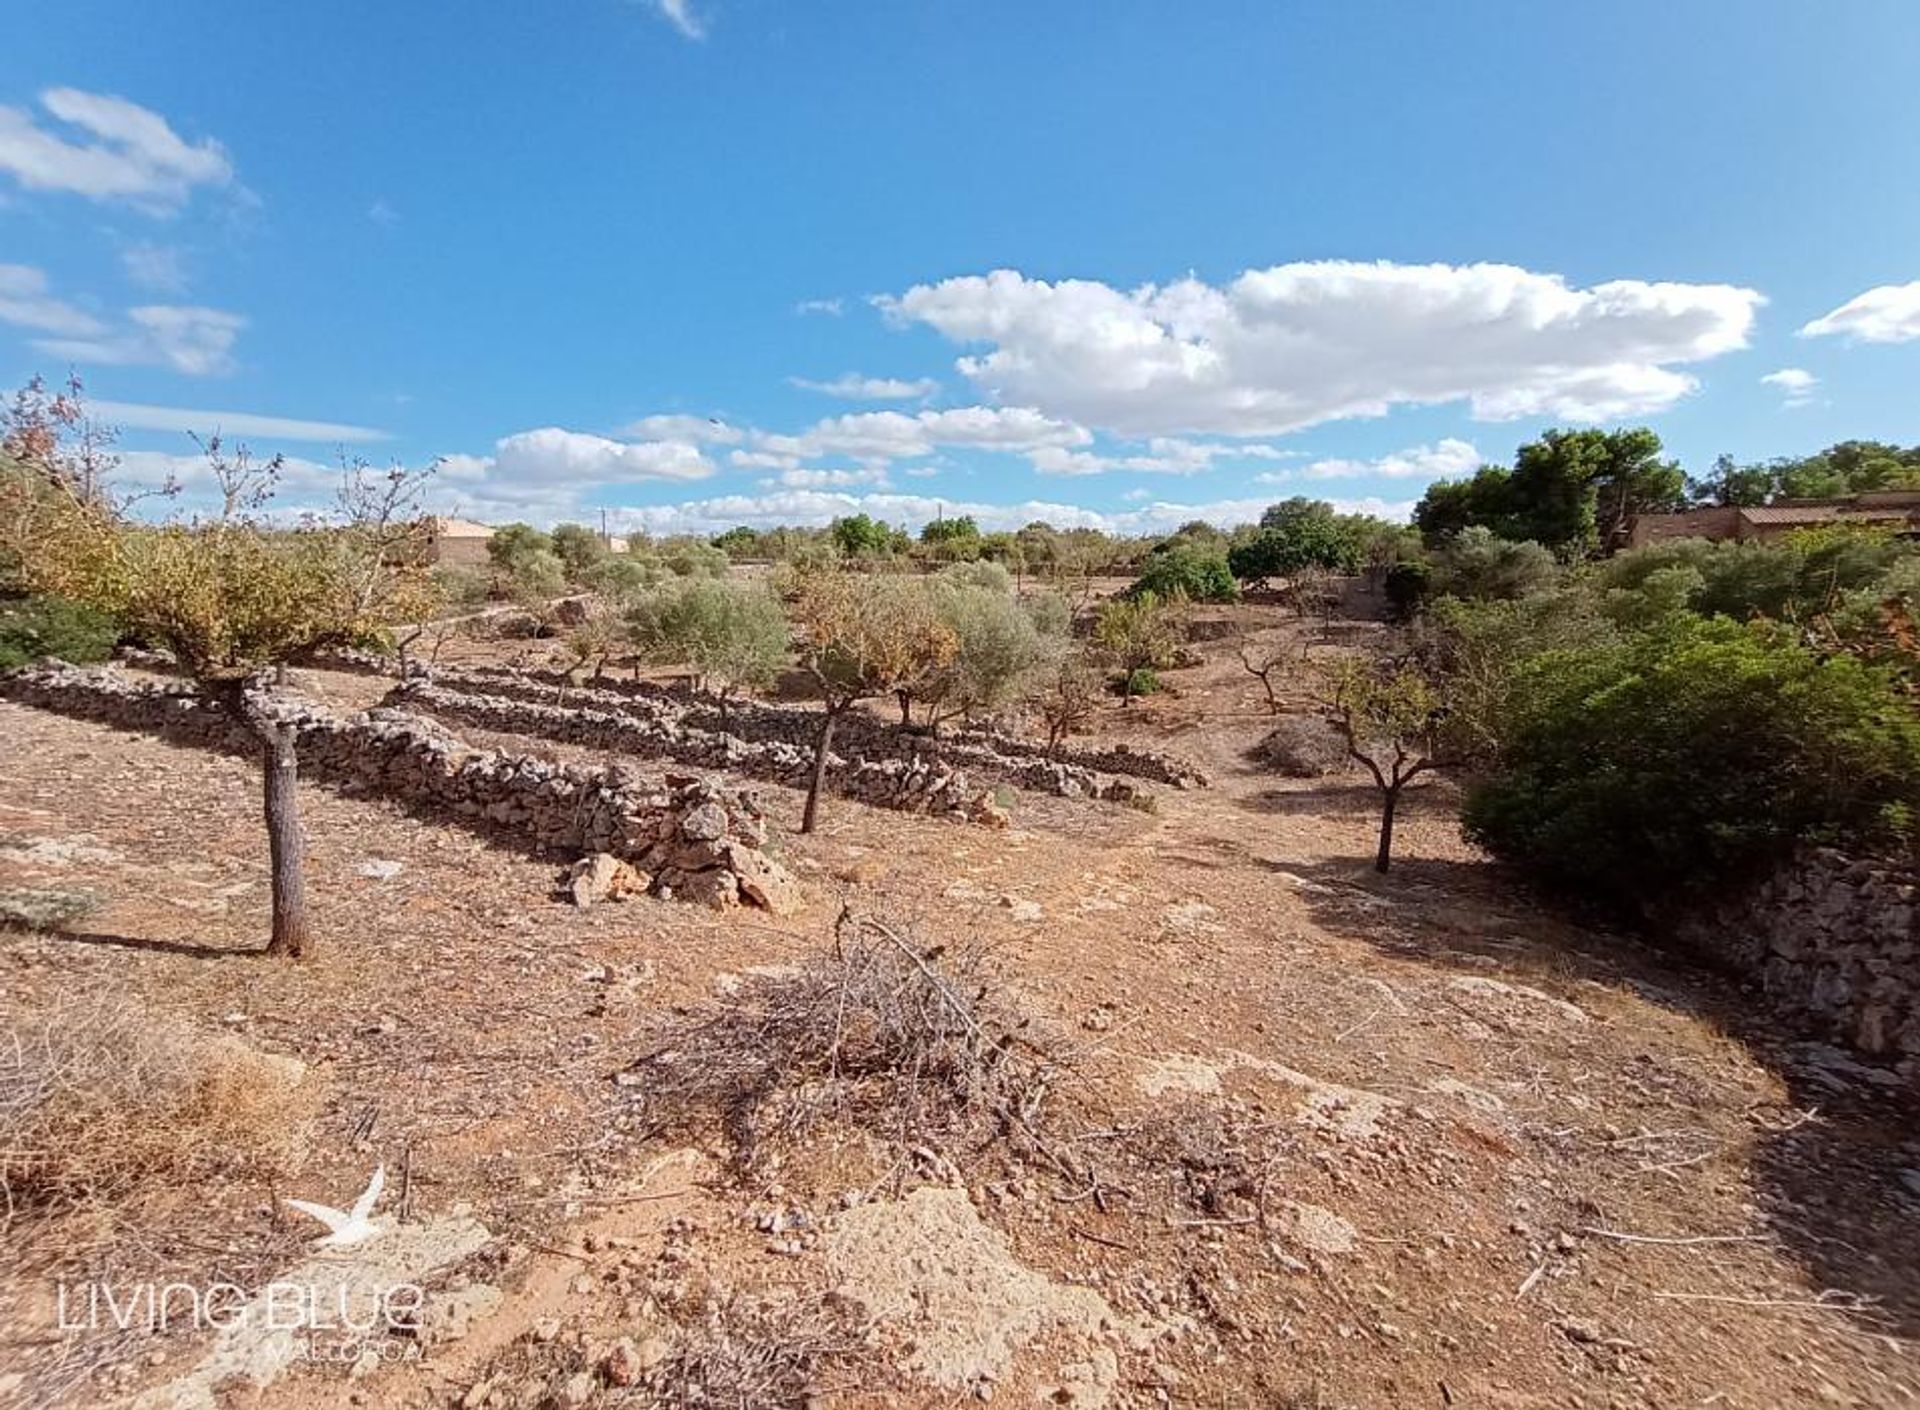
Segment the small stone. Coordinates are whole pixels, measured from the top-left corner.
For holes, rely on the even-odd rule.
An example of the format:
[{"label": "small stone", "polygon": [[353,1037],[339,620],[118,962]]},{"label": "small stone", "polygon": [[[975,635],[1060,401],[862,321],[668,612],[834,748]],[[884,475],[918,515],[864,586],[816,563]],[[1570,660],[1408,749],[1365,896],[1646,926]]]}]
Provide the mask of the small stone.
[{"label": "small stone", "polygon": [[541,1343],[549,1343],[557,1339],[561,1330],[561,1324],[558,1319],[549,1317],[537,1320],[532,1326],[532,1336],[535,1341]]},{"label": "small stone", "polygon": [[639,1381],[647,1368],[643,1363],[640,1351],[631,1337],[620,1337],[602,1360],[601,1373],[609,1385],[620,1387],[634,1386]]}]

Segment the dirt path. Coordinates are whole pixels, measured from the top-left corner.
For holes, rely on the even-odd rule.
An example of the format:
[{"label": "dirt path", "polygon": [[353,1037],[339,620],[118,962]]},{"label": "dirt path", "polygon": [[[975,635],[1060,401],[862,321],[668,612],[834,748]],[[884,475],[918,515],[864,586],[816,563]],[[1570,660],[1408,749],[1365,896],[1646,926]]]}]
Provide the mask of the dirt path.
[{"label": "dirt path", "polygon": [[[989,941],[1026,1006],[1088,1050],[1090,1092],[1111,1125],[1165,1130],[1166,1171],[1099,1209],[1031,1173],[993,1163],[912,1178],[964,1190],[1034,1287],[1090,1289],[1118,1321],[1018,1322],[997,1391],[1091,1403],[1543,1406],[1914,1405],[1920,1286],[1920,1160],[1910,1115],[1867,1069],[1775,1034],[1722,982],[1533,905],[1459,839],[1445,785],[1413,798],[1390,875],[1371,873],[1374,795],[1354,780],[1276,781],[1243,759],[1264,728],[1256,685],[1221,647],[1173,680],[1181,695],[1108,712],[1105,731],[1186,753],[1215,776],[1213,789],[1164,793],[1155,814],[1023,798],[1007,834],[834,805],[818,837],[792,837],[798,799],[767,790],[813,904],[788,922],[741,921],[650,901],[580,912],[551,899],[558,860],[518,855],[362,800],[304,790],[324,959],[304,969],[270,966],[237,953],[258,941],[266,894],[252,770],[237,763],[0,704],[12,764],[0,779],[0,885],[84,882],[113,898],[78,938],[0,936],[0,981],[7,1001],[111,985],[312,1064],[332,1086],[302,1191],[356,1190],[373,1160],[411,1165],[415,1206],[428,1215],[465,1205],[519,1255],[461,1275],[503,1293],[501,1310],[417,1363],[342,1382],[338,1368],[301,1374],[256,1403],[418,1405],[527,1403],[574,1388],[622,1337],[656,1338],[700,1286],[815,1298],[832,1283],[841,1194],[860,1154],[823,1151],[768,1194],[706,1176],[612,1218],[595,1200],[625,1196],[666,1148],[625,1124],[611,1077],[666,1011],[712,999],[749,967],[789,964],[822,946],[843,900],[946,938]],[[14,1311],[0,1364],[38,1365],[27,1314],[60,1262],[57,1238],[14,1240],[0,1257],[0,1295]],[[267,1267],[300,1247],[257,1190],[226,1203],[208,1237]],[[952,1404],[952,1391],[915,1383],[895,1353],[878,1381],[831,1384],[826,1404]],[[1257,1185],[1259,1217],[1206,1219],[1162,1188],[1243,1178]],[[130,1365],[127,1384],[151,1384],[190,1364],[194,1344],[171,1337]],[[142,1247],[156,1264],[200,1268],[207,1259],[161,1228]],[[762,1226],[771,1208],[803,1210],[808,1234],[791,1249]]]}]

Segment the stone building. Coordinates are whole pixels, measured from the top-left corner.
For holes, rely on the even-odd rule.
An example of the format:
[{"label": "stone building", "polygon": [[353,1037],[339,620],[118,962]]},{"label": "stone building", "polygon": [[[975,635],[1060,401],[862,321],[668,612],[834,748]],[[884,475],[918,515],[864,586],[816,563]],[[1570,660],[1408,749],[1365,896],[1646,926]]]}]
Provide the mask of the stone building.
[{"label": "stone building", "polygon": [[1782,499],[1761,507],[1711,507],[1674,513],[1636,516],[1630,534],[1629,547],[1682,538],[1701,538],[1717,541],[1768,541],[1798,529],[1834,524],[1872,525],[1892,528],[1903,536],[1920,536],[1920,490],[1904,489],[1862,492],[1855,495],[1829,499]]}]

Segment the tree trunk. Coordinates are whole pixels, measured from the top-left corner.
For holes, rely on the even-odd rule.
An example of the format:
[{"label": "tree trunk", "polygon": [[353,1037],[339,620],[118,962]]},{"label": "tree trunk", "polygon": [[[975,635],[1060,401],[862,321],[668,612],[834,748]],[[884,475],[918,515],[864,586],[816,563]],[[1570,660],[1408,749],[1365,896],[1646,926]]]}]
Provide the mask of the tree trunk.
[{"label": "tree trunk", "polygon": [[295,959],[309,958],[312,950],[304,891],[304,844],[297,803],[297,760],[293,727],[283,724],[270,724],[264,747],[264,813],[269,839],[272,900],[272,931],[266,954]]},{"label": "tree trunk", "polygon": [[1384,799],[1378,845],[1374,866],[1376,871],[1383,874],[1389,872],[1396,809],[1401,787],[1396,784],[1384,790]]},{"label": "tree trunk", "polygon": [[805,802],[801,827],[802,834],[812,834],[815,829],[819,797],[824,784],[832,738],[839,710],[829,705],[818,739],[813,771]]},{"label": "tree trunk", "polygon": [[901,729],[907,729],[911,727],[911,695],[904,691],[900,691],[895,693],[901,710]]}]

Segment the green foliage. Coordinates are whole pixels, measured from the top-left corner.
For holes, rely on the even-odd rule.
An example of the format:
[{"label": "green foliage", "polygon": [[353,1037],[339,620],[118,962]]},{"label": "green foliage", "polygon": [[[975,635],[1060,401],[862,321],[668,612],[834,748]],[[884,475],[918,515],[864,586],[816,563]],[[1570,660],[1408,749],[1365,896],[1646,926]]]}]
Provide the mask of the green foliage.
[{"label": "green foliage", "polygon": [[1522,663],[1515,672],[1496,766],[1473,787],[1464,820],[1472,839],[1550,882],[1627,908],[1643,907],[1739,880],[1807,839],[1870,848],[1906,834],[1920,784],[1920,724],[1882,672],[1848,656],[1818,656],[1775,627],[1681,614],[1604,649],[1546,651]]},{"label": "green foliage", "polygon": [[1396,620],[1404,622],[1413,619],[1426,604],[1432,594],[1432,568],[1428,563],[1418,560],[1408,560],[1392,564],[1386,571],[1384,577],[1384,589],[1392,615]]},{"label": "green foliage", "polygon": [[1232,576],[1247,582],[1261,582],[1274,577],[1288,577],[1306,568],[1315,567],[1343,573],[1354,572],[1362,563],[1360,524],[1373,522],[1339,516],[1328,502],[1295,497],[1268,507],[1263,513],[1257,533],[1235,544],[1228,556]]},{"label": "green foliage", "polygon": [[1065,597],[1055,590],[1044,589],[1031,592],[1020,599],[1020,606],[1034,623],[1036,629],[1045,637],[1064,640],[1072,633],[1073,609]]},{"label": "green foliage", "polygon": [[556,526],[548,536],[550,549],[562,560],[568,581],[578,583],[585,582],[587,572],[608,555],[607,545],[598,532],[584,525],[576,523],[563,523]]},{"label": "green foliage", "polygon": [[488,557],[493,566],[504,574],[512,575],[527,558],[535,554],[553,552],[553,544],[549,535],[527,524],[515,522],[496,529],[487,542]]},{"label": "green foliage", "polygon": [[1655,592],[1671,596],[1683,582],[1690,585],[1682,606],[1703,615],[1718,614],[1740,619],[1757,616],[1804,621],[1833,607],[1849,594],[1869,588],[1914,551],[1882,530],[1845,526],[1804,529],[1772,542],[1664,541],[1618,555],[1598,569],[1597,584],[1626,619],[1647,620],[1654,612],[1629,600],[1659,578]]},{"label": "green foliage", "polygon": [[829,527],[830,540],[839,553],[847,557],[878,556],[892,552],[894,532],[882,521],[875,520],[863,513],[835,519]]},{"label": "green foliage", "polygon": [[1152,551],[1143,564],[1138,578],[1127,590],[1127,596],[1151,595],[1162,600],[1180,597],[1192,602],[1226,602],[1238,599],[1239,590],[1225,555],[1217,548],[1201,548],[1181,541]]},{"label": "green foliage", "polygon": [[938,580],[956,586],[977,587],[1004,596],[1012,594],[1014,584],[1012,574],[1001,564],[982,560],[978,561],[955,563],[942,570]]},{"label": "green foliage", "polygon": [[1473,525],[1442,542],[1435,553],[1432,574],[1433,593],[1477,600],[1515,599],[1552,588],[1559,575],[1554,555],[1537,543],[1504,541],[1484,526]]},{"label": "green foliage", "polygon": [[779,601],[761,585],[687,576],[671,580],[642,593],[627,610],[627,629],[636,649],[651,662],[689,666],[698,676],[718,683],[723,690],[764,688],[772,683],[787,659],[790,632]]},{"label": "green foliage", "polygon": [[1149,667],[1139,667],[1127,673],[1122,685],[1122,693],[1128,698],[1156,693],[1163,688],[1156,671]]},{"label": "green foliage", "polygon": [[0,601],[0,669],[11,669],[53,657],[74,664],[92,664],[108,659],[122,632],[118,619],[96,608],[57,597],[43,595]]},{"label": "green foliage", "polygon": [[1687,483],[1690,495],[1695,504],[1752,507],[1783,498],[1831,498],[1884,489],[1910,488],[1920,483],[1920,445],[1909,447],[1869,440],[1843,441],[1811,456],[1778,458],[1758,464],[1739,465],[1727,454],[1717,458],[1711,475]]},{"label": "green foliage", "polygon": [[974,585],[951,575],[952,569],[925,584],[937,617],[952,635],[957,646],[951,659],[910,695],[926,703],[931,723],[952,715],[971,716],[1003,708],[1024,693],[1031,677],[1061,649],[1062,643],[1043,636],[1033,618],[1004,589]]},{"label": "green foliage", "polygon": [[1676,462],[1662,459],[1659,436],[1645,427],[1616,430],[1553,430],[1519,448],[1511,471],[1489,465],[1465,482],[1442,482],[1431,486],[1415,510],[1415,522],[1431,545],[1476,525],[1512,542],[1532,540],[1561,555],[1612,550],[1623,543],[1633,515],[1679,508],[1685,501],[1686,479]]},{"label": "green foliage", "polygon": [[1141,670],[1155,671],[1172,666],[1178,657],[1181,635],[1178,607],[1148,589],[1123,595],[1102,605],[1096,616],[1092,642],[1111,657],[1121,671],[1126,694],[1131,698],[1133,676]]},{"label": "green foliage", "polygon": [[605,556],[585,570],[581,577],[582,586],[616,604],[627,602],[640,593],[664,580],[668,575],[664,566],[650,552],[639,556],[633,554]]},{"label": "green foliage", "polygon": [[955,518],[930,520],[921,530],[920,543],[937,561],[964,562],[980,558],[984,550],[984,543],[976,521],[970,516],[960,516]]},{"label": "green foliage", "polygon": [[491,596],[494,580],[493,574],[483,569],[455,564],[442,564],[433,568],[429,575],[438,601],[447,609],[473,609],[482,606]]},{"label": "green foliage", "polygon": [[741,524],[712,538],[712,545],[725,553],[731,561],[756,560],[772,556],[769,552],[765,536],[759,531]]}]

